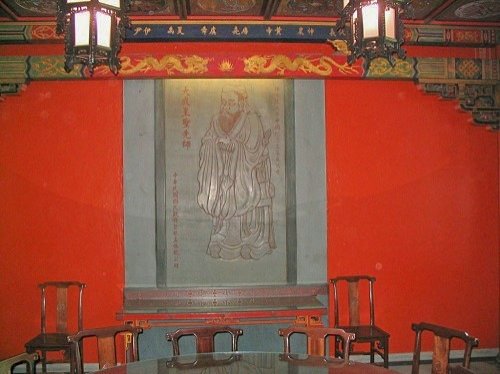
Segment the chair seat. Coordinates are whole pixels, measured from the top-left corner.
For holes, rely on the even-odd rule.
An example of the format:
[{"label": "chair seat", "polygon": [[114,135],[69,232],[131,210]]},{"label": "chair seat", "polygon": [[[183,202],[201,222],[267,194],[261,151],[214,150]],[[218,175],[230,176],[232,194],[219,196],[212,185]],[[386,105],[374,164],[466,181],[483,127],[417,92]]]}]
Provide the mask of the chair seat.
[{"label": "chair seat", "polygon": [[32,352],[38,349],[42,348],[45,350],[51,350],[55,351],[60,350],[65,350],[72,345],[67,340],[69,334],[63,333],[51,333],[49,334],[40,334],[29,341],[25,343],[25,347],[28,352]]},{"label": "chair seat", "polygon": [[359,326],[336,326],[336,327],[355,334],[356,336],[353,342],[366,342],[375,341],[387,338],[391,335],[377,326],[367,325],[361,325]]}]

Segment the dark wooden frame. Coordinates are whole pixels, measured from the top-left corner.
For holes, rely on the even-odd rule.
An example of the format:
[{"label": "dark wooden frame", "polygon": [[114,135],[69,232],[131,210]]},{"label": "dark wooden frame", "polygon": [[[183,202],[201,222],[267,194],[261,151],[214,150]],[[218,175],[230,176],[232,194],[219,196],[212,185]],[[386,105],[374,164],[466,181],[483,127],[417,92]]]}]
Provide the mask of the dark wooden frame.
[{"label": "dark wooden frame", "polygon": [[138,343],[138,335],[143,332],[142,328],[125,324],[125,325],[114,326],[81,330],[76,334],[72,335],[67,338],[68,342],[72,345],[72,349],[74,353],[75,369],[75,374],[84,374],[83,347],[83,339],[95,337],[97,341],[99,368],[100,369],[116,366],[117,362],[116,354],[117,348],[115,345],[115,337],[120,334],[130,335],[131,338],[124,341],[124,350],[126,350],[126,362],[133,362],[139,360]]},{"label": "dark wooden frame", "polygon": [[178,329],[174,332],[165,334],[167,341],[172,341],[173,355],[180,355],[179,338],[186,336],[195,336],[196,353],[207,353],[215,351],[215,336],[218,334],[229,334],[231,337],[231,351],[236,352],[238,349],[238,340],[239,336],[243,335],[243,331],[238,328],[234,328],[227,326],[201,326],[197,327],[185,328]]},{"label": "dark wooden frame", "polygon": [[412,366],[412,374],[419,374],[422,333],[426,331],[430,332],[434,335],[434,339],[432,361],[432,374],[444,374],[448,373],[450,346],[451,339],[461,339],[465,344],[464,354],[462,364],[466,369],[470,368],[470,364],[472,349],[479,345],[479,340],[463,331],[425,322],[412,324],[412,330],[416,332],[415,339],[415,343]]},{"label": "dark wooden frame", "polygon": [[309,327],[293,326],[288,328],[282,328],[278,330],[279,335],[283,337],[284,349],[284,354],[290,354],[290,339],[293,334],[301,334],[307,336],[307,348],[306,353],[310,355],[321,356],[330,356],[326,350],[326,342],[328,337],[332,336],[334,340],[333,346],[335,346],[340,339],[344,352],[343,357],[345,365],[349,363],[349,355],[351,342],[355,340],[355,334],[347,332],[343,329],[326,327]]}]

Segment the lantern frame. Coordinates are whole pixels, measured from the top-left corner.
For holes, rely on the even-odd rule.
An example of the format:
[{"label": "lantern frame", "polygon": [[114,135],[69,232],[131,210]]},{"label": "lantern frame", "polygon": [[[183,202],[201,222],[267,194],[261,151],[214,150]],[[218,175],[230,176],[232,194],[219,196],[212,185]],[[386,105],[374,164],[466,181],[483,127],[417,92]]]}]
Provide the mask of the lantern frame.
[{"label": "lantern frame", "polygon": [[[121,67],[118,55],[125,35],[125,29],[130,27],[130,21],[126,13],[130,6],[130,0],[115,0],[120,6],[113,6],[113,0],[57,0],[57,21],[56,30],[57,34],[64,34],[65,40],[65,71],[71,72],[75,64],[81,64],[87,67],[92,76],[95,67],[106,64],[112,72],[116,75]],[[88,25],[81,24],[82,19],[87,18]],[[104,40],[108,41],[109,45],[99,44]],[[106,32],[103,39],[99,32]],[[106,20],[109,24],[104,24],[99,20]],[[77,28],[83,26],[83,33]],[[88,37],[84,34],[88,29]],[[79,37],[84,37],[78,42]],[[105,26],[110,29],[104,30]]]},{"label": "lantern frame", "polygon": [[[351,52],[348,56],[348,63],[353,64],[359,57],[364,57],[368,67],[373,59],[381,57],[387,59],[391,65],[395,65],[396,57],[404,59],[407,53],[401,47],[404,41],[404,26],[401,18],[403,14],[409,10],[409,0],[350,0],[346,3],[347,0],[337,0],[336,5],[340,18],[336,24],[337,34],[345,37],[348,48]],[[365,18],[367,13],[367,7],[373,7],[377,6],[377,21],[376,30],[378,31],[376,35],[366,36],[367,27],[369,27]],[[393,35],[388,35],[387,24],[394,26]],[[394,18],[392,22],[385,17],[391,14]]]}]

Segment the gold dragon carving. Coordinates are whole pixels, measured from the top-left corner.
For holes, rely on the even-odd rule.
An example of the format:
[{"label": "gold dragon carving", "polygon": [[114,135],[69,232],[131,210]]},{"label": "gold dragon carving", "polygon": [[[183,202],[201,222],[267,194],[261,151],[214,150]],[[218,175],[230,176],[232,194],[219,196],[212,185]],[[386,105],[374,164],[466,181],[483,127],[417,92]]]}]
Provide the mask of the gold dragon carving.
[{"label": "gold dragon carving", "polygon": [[341,65],[328,56],[323,56],[315,58],[303,57],[298,57],[294,59],[284,55],[272,55],[268,56],[260,55],[255,55],[243,60],[245,66],[243,71],[253,74],[267,74],[275,72],[279,75],[284,75],[286,71],[300,71],[309,74],[316,74],[322,76],[330,76],[335,67],[340,72],[344,74],[355,74],[358,72],[356,68],[345,63]]},{"label": "gold dragon carving", "polygon": [[188,56],[170,55],[166,55],[159,59],[152,57],[146,57],[137,61],[135,64],[130,57],[122,57],[121,62],[122,66],[120,70],[120,75],[128,75],[136,73],[145,73],[151,71],[165,71],[168,75],[172,75],[176,73],[198,75],[206,73],[208,69],[207,65],[211,59],[202,57],[195,55]]}]

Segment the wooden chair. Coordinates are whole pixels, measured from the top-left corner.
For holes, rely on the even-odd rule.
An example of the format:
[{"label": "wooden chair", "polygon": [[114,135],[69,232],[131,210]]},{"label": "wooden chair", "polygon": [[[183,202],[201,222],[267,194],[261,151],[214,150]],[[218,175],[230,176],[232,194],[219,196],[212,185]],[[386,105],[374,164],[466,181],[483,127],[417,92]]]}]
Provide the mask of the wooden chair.
[{"label": "wooden chair", "polygon": [[478,346],[479,342],[478,339],[471,336],[466,332],[424,322],[417,324],[412,324],[412,329],[416,332],[414,353],[413,355],[412,374],[419,374],[422,333],[427,331],[433,334],[434,338],[431,374],[447,374],[449,367],[450,341],[455,338],[462,340],[465,344],[463,360],[462,365],[466,368],[470,368],[470,361],[472,349]]},{"label": "wooden chair", "polygon": [[[355,339],[351,345],[351,350],[350,355],[370,355],[370,363],[375,363],[375,354],[379,355],[383,360],[383,366],[388,369],[389,363],[389,334],[375,324],[374,285],[376,278],[368,275],[357,275],[355,276],[340,276],[329,280],[333,287],[334,317],[334,327],[342,329],[355,334]],[[365,343],[369,344],[369,350],[356,350],[356,343]],[[340,318],[341,310],[346,312],[349,316],[348,321]],[[365,297],[360,298],[360,289],[364,291]],[[336,350],[339,355],[340,349],[337,345]],[[341,298],[343,301],[339,302]]]},{"label": "wooden chair", "polygon": [[207,353],[215,351],[214,342],[215,337],[217,334],[226,333],[230,334],[231,338],[231,351],[238,351],[238,338],[244,333],[241,329],[224,326],[200,326],[202,327],[184,328],[179,329],[172,333],[166,333],[166,340],[172,342],[173,355],[180,355],[179,339],[184,336],[194,336],[196,343],[196,353]]},{"label": "wooden chair", "polygon": [[[68,341],[73,345],[73,350],[75,358],[76,374],[84,374],[84,364],[82,351],[84,339],[95,338],[97,345],[99,369],[103,369],[111,367],[117,366],[117,359],[116,354],[119,336],[124,335],[129,336],[122,336],[123,340],[123,350],[126,351],[125,362],[134,362],[139,360],[138,349],[138,334],[142,333],[142,328],[136,327],[129,325],[120,325],[118,326],[106,327],[82,330],[75,334],[68,337]],[[130,342],[130,346],[126,345]]]},{"label": "wooden chair", "polygon": [[83,291],[86,286],[85,284],[77,281],[55,281],[42,283],[38,285],[41,291],[41,332],[36,336],[25,344],[25,348],[28,353],[41,352],[40,359],[42,366],[42,372],[46,374],[47,356],[47,352],[52,351],[54,352],[59,351],[63,352],[63,358],[58,360],[51,360],[50,363],[55,362],[70,362],[70,371],[72,374],[74,361],[71,356],[71,346],[66,339],[70,334],[78,331],[83,328]]},{"label": "wooden chair", "polygon": [[341,340],[344,350],[343,358],[346,364],[349,360],[350,343],[355,339],[355,333],[349,333],[339,328],[319,327],[310,327],[292,326],[287,328],[283,328],[278,330],[279,335],[283,337],[284,345],[284,354],[290,354],[290,346],[291,336],[295,334],[305,335],[307,339],[307,347],[306,352],[308,355],[323,356],[330,356],[327,353],[327,341],[328,337],[333,336],[332,350],[337,344],[337,340]]},{"label": "wooden chair", "polygon": [[31,374],[35,374],[35,365],[39,358],[38,353],[22,353],[20,354],[0,361],[0,374],[11,374],[15,366],[22,364],[26,364],[26,373]]}]

